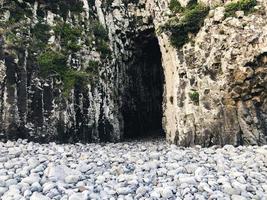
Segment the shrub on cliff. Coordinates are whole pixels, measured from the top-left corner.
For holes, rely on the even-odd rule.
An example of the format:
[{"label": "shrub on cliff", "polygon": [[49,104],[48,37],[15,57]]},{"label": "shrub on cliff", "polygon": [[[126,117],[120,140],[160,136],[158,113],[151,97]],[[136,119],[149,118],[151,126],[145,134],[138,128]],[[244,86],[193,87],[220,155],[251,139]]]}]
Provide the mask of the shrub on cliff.
[{"label": "shrub on cliff", "polygon": [[174,13],[182,12],[184,9],[181,5],[179,1],[177,0],[171,0],[169,5],[169,9]]},{"label": "shrub on cliff", "polygon": [[27,17],[29,17],[33,14],[29,6],[25,2],[21,1],[14,0],[12,1],[4,1],[1,6],[0,11],[7,10],[9,10],[10,14],[9,23],[14,24],[12,23],[17,23],[21,20],[23,20]]},{"label": "shrub on cliff", "polygon": [[171,44],[177,48],[182,47],[189,39],[188,35],[189,33],[193,33],[194,34],[198,32],[201,27],[203,23],[205,18],[209,12],[209,8],[203,5],[199,4],[194,4],[196,5],[191,5],[184,10],[181,14],[182,15],[181,19],[175,18],[170,20],[162,27],[162,31],[168,31],[170,34],[170,40]]},{"label": "shrub on cliff", "polygon": [[227,17],[236,15],[235,14],[235,12],[240,10],[245,12],[245,14],[248,14],[254,10],[254,8],[257,4],[257,0],[240,0],[237,2],[233,2],[225,6],[225,16]]},{"label": "shrub on cliff", "polygon": [[81,36],[82,32],[80,28],[72,27],[71,28],[70,24],[64,23],[58,23],[54,29],[56,35],[60,37],[62,47],[63,47],[74,52],[78,51],[81,48],[79,44],[79,39]]},{"label": "shrub on cliff", "polygon": [[102,60],[103,59],[107,58],[111,55],[111,51],[109,45],[109,41],[108,32],[99,21],[93,21],[90,28],[93,35],[96,43],[95,45],[98,52],[100,52]]},{"label": "shrub on cliff", "polygon": [[32,32],[35,38],[45,43],[47,43],[50,37],[50,33],[49,32],[51,28],[50,27],[48,24],[44,24],[39,22],[39,23],[36,24],[32,30]]},{"label": "shrub on cliff", "polygon": [[37,57],[37,62],[40,68],[40,72],[43,77],[45,77],[53,73],[55,73],[59,75],[63,74],[67,69],[67,65],[66,64],[67,58],[62,54],[57,52],[50,49],[49,49],[45,51]]},{"label": "shrub on cliff", "polygon": [[61,53],[55,51],[51,49],[48,49],[45,51],[37,57],[37,62],[39,66],[40,70],[40,73],[43,78],[47,78],[48,76],[55,75],[59,77],[62,80],[64,88],[63,89],[63,93],[66,97],[72,88],[73,89],[75,85],[79,85],[82,87],[89,83],[97,76],[98,72],[98,62],[94,61],[90,61],[89,63],[89,67],[84,71],[80,71],[70,68],[67,64],[67,57]]},{"label": "shrub on cliff", "polygon": [[99,21],[93,21],[91,24],[91,28],[92,32],[97,39],[100,40],[108,41],[109,37],[108,39],[108,33],[107,31]]}]

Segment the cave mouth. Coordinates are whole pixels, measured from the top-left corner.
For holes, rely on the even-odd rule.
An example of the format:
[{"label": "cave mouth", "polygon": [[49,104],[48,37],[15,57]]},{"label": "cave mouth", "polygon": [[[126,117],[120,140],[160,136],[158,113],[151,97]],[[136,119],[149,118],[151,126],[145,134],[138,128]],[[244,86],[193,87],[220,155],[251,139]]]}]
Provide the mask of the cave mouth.
[{"label": "cave mouth", "polygon": [[124,125],[124,139],[140,139],[164,137],[164,132],[162,126],[163,109],[162,111],[163,96],[164,76],[162,64],[162,56],[158,40],[155,34],[155,29],[149,29],[138,34],[138,36],[134,40],[134,49],[132,58],[131,58],[126,72],[128,85],[125,91],[123,111]]}]

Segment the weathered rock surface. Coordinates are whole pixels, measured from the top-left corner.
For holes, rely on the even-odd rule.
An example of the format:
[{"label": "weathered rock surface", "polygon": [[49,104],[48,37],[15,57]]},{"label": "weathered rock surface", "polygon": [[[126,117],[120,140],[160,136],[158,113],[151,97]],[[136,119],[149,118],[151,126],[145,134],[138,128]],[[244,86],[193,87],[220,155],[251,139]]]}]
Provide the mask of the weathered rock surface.
[{"label": "weathered rock surface", "polygon": [[[266,3],[262,2],[263,13],[259,11],[247,16],[233,17],[223,18],[224,9],[219,7],[210,11],[210,15],[205,21],[203,26],[195,37],[180,49],[174,50],[170,47],[168,39],[165,35],[159,37],[162,55],[163,55],[163,65],[166,83],[165,85],[164,126],[169,141],[179,145],[188,146],[195,144],[199,144],[206,146],[217,144],[221,145],[228,144],[232,144],[236,145],[243,144],[266,144],[267,125],[266,120],[267,109],[266,104],[267,87],[266,76],[267,60],[266,53],[267,41],[266,22],[267,18],[266,13]],[[191,93],[197,97],[197,99],[190,98]]]},{"label": "weathered rock surface", "polygon": [[[237,145],[242,144],[266,144],[267,129],[266,128],[266,101],[267,87],[266,78],[266,49],[267,45],[266,36],[266,1],[258,1],[259,6],[257,11],[247,16],[237,12],[237,17],[224,17],[224,8],[220,7],[211,10],[202,27],[196,36],[191,36],[191,41],[178,49],[172,47],[169,40],[168,34],[163,33],[158,35],[162,56],[162,61],[165,79],[164,91],[163,118],[163,126],[168,141],[183,146],[190,146],[195,144],[199,144],[203,146],[231,144]],[[166,6],[166,2],[159,3],[161,9],[155,11],[154,22],[156,29],[166,21],[166,13],[164,16],[164,9]],[[151,1],[148,1],[148,10],[152,11],[157,5]],[[201,1],[204,3],[213,6],[218,4],[218,2],[212,1]],[[193,95],[198,98],[190,98]]]}]

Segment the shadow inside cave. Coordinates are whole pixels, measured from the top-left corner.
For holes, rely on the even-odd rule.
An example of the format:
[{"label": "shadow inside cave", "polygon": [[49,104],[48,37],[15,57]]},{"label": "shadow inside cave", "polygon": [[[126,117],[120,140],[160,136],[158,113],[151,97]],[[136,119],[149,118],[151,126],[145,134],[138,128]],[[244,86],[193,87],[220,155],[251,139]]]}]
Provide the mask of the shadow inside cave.
[{"label": "shadow inside cave", "polygon": [[134,39],[134,51],[133,56],[127,70],[127,84],[123,98],[122,112],[124,121],[124,139],[142,139],[164,137],[164,132],[162,127],[163,107],[162,109],[163,99],[164,76],[161,58],[162,57],[158,40],[155,34],[155,29],[149,29],[141,33]]}]

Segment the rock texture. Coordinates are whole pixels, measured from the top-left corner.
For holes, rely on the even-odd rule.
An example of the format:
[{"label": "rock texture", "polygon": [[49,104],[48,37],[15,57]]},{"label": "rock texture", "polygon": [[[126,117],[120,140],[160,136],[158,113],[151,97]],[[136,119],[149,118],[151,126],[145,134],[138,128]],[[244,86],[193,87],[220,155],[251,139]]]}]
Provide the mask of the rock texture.
[{"label": "rock texture", "polygon": [[95,143],[85,144],[40,144],[19,140],[15,142],[0,143],[1,154],[0,163],[0,195],[2,200],[41,200],[60,199],[64,200],[111,199],[151,199],[155,200],[162,199],[166,200],[183,199],[267,199],[267,186],[266,182],[267,174],[267,146],[240,146],[236,148],[231,145],[226,145],[222,148],[214,147],[201,149],[198,145],[193,148],[186,148],[167,144],[164,140],[137,141],[117,143],[108,143],[100,145]]},{"label": "rock texture", "polygon": [[[266,144],[267,127],[266,72],[267,31],[266,2],[259,0],[254,12],[247,15],[239,11],[235,17],[224,17],[225,8],[222,1],[198,1],[212,7],[210,12],[199,32],[191,36],[190,41],[180,48],[174,48],[170,43],[168,33],[161,33],[157,30],[172,16],[168,7],[169,1],[146,0],[128,1],[124,0],[102,1],[73,0],[69,4],[59,0],[58,3],[28,0],[15,1],[15,12],[21,15],[14,19],[14,5],[2,0],[0,40],[0,128],[2,137],[10,139],[20,137],[40,141],[84,142],[97,141],[119,141],[125,138],[140,136],[153,132],[162,133],[163,128],[168,142],[186,146],[198,144],[205,146],[231,144],[235,145],[246,144]],[[98,66],[91,82],[75,82],[70,89],[65,89],[70,83],[64,82],[64,77],[53,74],[47,77],[41,76],[40,61],[38,65],[38,55],[43,54],[43,46],[34,46],[38,35],[35,30],[39,23],[50,26],[48,40],[43,45],[64,54],[69,71],[82,80],[82,74],[94,71],[92,62]],[[76,36],[65,42],[64,37],[71,34],[63,34],[62,30],[68,30]],[[181,5],[186,6],[190,1],[181,1]],[[65,28],[57,29],[58,24],[63,24]]]},{"label": "rock texture", "polygon": [[[162,50],[166,84],[165,89],[165,104],[164,117],[166,134],[169,141],[186,146],[197,144],[208,146],[216,144],[222,145],[231,143],[236,145],[245,144],[266,144],[266,96],[267,92],[266,88],[267,84],[266,79],[266,49],[267,45],[266,34],[266,8],[263,1],[261,5],[262,12],[258,11],[251,15],[225,18],[223,14],[224,10],[219,7],[211,10],[209,16],[205,21],[203,26],[197,35],[188,43],[184,45],[181,49],[175,50],[169,45],[168,40],[165,35],[160,37]],[[190,97],[194,93],[197,99]]]},{"label": "rock texture", "polygon": [[[69,2],[58,8],[59,2],[54,5],[50,2],[45,3],[40,1],[28,1],[16,2],[4,1],[4,5],[8,8],[2,13],[3,21],[8,28],[1,38],[2,45],[1,46],[1,98],[0,102],[1,117],[0,128],[4,137],[11,138],[21,137],[41,141],[48,141],[52,140],[65,141],[81,141],[118,140],[120,131],[117,120],[113,115],[117,116],[119,115],[113,99],[111,98],[113,85],[113,80],[106,78],[108,76],[107,72],[111,65],[111,59],[104,57],[94,45],[96,41],[90,41],[90,32],[93,22],[100,26],[100,23],[94,19],[94,14],[89,18],[89,11],[94,12],[94,7],[89,10],[88,1],[83,2],[84,11],[70,11],[68,5],[74,6],[78,1]],[[63,91],[66,83],[62,83],[61,77],[55,76],[51,76],[44,78],[40,75],[40,68],[36,61],[38,56],[45,47],[40,44],[35,48],[34,43],[39,43],[38,38],[34,38],[34,29],[40,23],[50,26],[49,39],[44,45],[53,45],[56,52],[63,51],[68,60],[68,68],[78,71],[85,70],[89,67],[90,61],[101,64],[97,73],[97,80],[90,84],[82,85],[75,84],[74,90],[69,91],[65,96]],[[63,45],[60,36],[56,35],[55,29],[59,23],[67,23],[68,25],[58,28],[66,32],[64,37],[69,37],[67,35],[79,33],[77,41],[80,46],[80,50],[68,49]],[[19,14],[20,10],[22,13],[19,19],[15,19],[11,18],[15,11]],[[26,9],[30,10],[30,14],[26,16]],[[12,19],[13,25],[7,25]],[[38,36],[45,34],[41,32]],[[66,9],[64,14],[63,12],[64,7]],[[46,31],[41,29],[36,31]],[[105,47],[107,52],[109,47]]]}]

